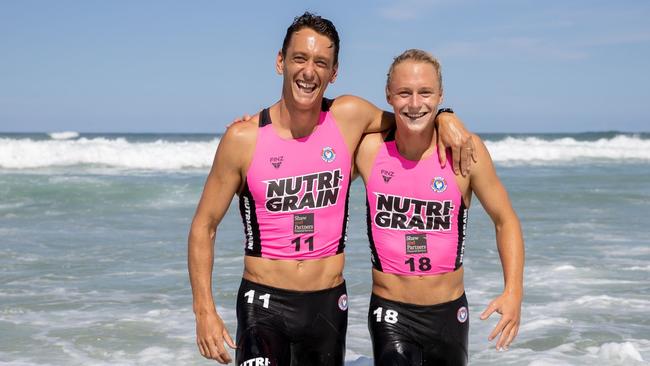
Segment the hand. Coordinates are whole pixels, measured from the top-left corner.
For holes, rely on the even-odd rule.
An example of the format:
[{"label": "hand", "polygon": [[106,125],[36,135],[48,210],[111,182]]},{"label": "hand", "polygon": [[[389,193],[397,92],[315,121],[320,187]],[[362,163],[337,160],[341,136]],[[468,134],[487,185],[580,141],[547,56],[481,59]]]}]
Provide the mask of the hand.
[{"label": "hand", "polygon": [[452,151],[453,169],[455,174],[461,173],[464,177],[469,173],[472,162],[477,162],[477,159],[471,134],[465,128],[463,124],[455,114],[443,112],[436,117],[436,121],[438,141],[437,142],[441,167],[444,168],[447,162],[446,148],[450,147]]},{"label": "hand", "polygon": [[481,321],[489,318],[492,313],[496,312],[501,314],[501,318],[487,339],[491,341],[501,334],[496,344],[497,350],[507,349],[518,333],[521,317],[521,296],[504,292],[504,293],[492,301],[480,316]]},{"label": "hand", "polygon": [[215,311],[204,315],[196,315],[196,322],[197,344],[202,356],[209,359],[213,359],[222,364],[230,363],[232,360],[229,353],[224,346],[224,341],[231,348],[235,350],[236,346],[222,320]]},{"label": "hand", "polygon": [[231,121],[226,127],[226,129],[230,127],[236,123],[249,121],[252,117],[252,116],[246,113],[242,116]]}]

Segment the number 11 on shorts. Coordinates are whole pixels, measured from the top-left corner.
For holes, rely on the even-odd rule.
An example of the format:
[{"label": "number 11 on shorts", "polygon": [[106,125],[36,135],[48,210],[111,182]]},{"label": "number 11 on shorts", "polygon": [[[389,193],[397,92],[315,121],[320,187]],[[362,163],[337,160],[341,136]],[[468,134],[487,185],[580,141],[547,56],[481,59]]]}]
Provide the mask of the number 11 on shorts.
[{"label": "number 11 on shorts", "polygon": [[[265,308],[269,308],[270,294],[267,293],[259,296],[258,299],[263,301],[262,306]],[[246,297],[248,304],[252,304],[255,297],[255,290],[250,290],[245,293],[244,292],[244,297]]]}]

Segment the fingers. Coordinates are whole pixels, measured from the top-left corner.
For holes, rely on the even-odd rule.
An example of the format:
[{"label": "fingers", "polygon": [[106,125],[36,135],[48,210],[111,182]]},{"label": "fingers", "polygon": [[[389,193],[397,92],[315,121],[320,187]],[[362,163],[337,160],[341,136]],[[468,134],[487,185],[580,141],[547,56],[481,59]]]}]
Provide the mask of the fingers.
[{"label": "fingers", "polygon": [[472,150],[468,148],[462,148],[461,159],[461,173],[463,177],[468,176],[471,163],[471,160]]},{"label": "fingers", "polygon": [[[214,338],[199,340],[197,343],[200,352],[202,356],[206,358],[215,360],[220,363],[225,364],[230,363],[232,360],[228,352],[223,345],[223,340],[215,337]],[[234,344],[231,338],[230,342]]]},{"label": "fingers", "polygon": [[503,318],[501,318],[493,330],[488,337],[488,340],[491,341],[496,338],[497,335],[502,332],[507,323],[507,321]]},{"label": "fingers", "polygon": [[514,322],[510,321],[505,323],[506,324],[496,344],[497,351],[503,349],[507,350],[510,343],[508,341],[512,332],[514,326]]},{"label": "fingers", "polygon": [[513,322],[512,324],[513,324],[512,328],[508,331],[508,335],[504,342],[503,347],[507,350],[512,342],[515,338],[518,333],[519,326],[518,324]]},{"label": "fingers", "polygon": [[236,349],[236,345],[229,333],[226,329],[224,329],[223,336],[226,343],[231,349]]},{"label": "fingers", "polygon": [[470,135],[469,138],[469,146],[471,149],[471,156],[474,164],[478,162],[478,158],[477,151],[475,148],[474,141],[472,137],[472,135]]},{"label": "fingers", "polygon": [[461,174],[466,177],[470,171],[472,163],[477,163],[477,158],[476,151],[474,147],[474,143],[471,135],[468,135],[467,139],[463,142],[462,146],[460,160],[461,158]]},{"label": "fingers", "polygon": [[442,142],[438,134],[438,144],[437,142],[439,160],[441,168],[445,168],[447,162],[446,149],[446,148]]},{"label": "fingers", "polygon": [[492,313],[493,313],[497,310],[497,306],[496,305],[494,302],[491,302],[485,310],[481,313],[480,318],[481,320],[485,320],[490,317]]},{"label": "fingers", "polygon": [[201,341],[197,340],[197,345],[199,349],[201,355],[206,358],[209,358],[209,350],[205,347]]},{"label": "fingers", "polygon": [[461,170],[460,171],[460,166],[462,150],[462,146],[458,147],[452,147],[452,152],[453,170],[456,175],[460,174]]},{"label": "fingers", "polygon": [[215,358],[214,359],[220,363],[225,364],[230,363],[232,360],[228,352],[225,348],[223,344],[223,340],[221,339],[214,339],[215,342],[214,345],[217,353]]}]

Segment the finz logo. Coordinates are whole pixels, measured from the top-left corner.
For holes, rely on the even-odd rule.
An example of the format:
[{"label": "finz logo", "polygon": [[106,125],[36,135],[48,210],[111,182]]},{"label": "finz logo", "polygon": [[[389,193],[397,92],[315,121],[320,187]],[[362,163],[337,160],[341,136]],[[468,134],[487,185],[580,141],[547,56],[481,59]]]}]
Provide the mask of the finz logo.
[{"label": "finz logo", "polygon": [[284,156],[275,156],[277,157],[273,157],[269,158],[270,163],[277,169],[280,168],[281,165],[283,161]]},{"label": "finz logo", "polygon": [[324,147],[322,150],[321,156],[324,161],[328,163],[330,163],[334,161],[336,157],[335,151],[330,147]]},{"label": "finz logo", "polygon": [[461,323],[463,323],[467,321],[468,317],[468,312],[466,307],[464,306],[463,306],[457,310],[457,320]]},{"label": "finz logo", "polygon": [[437,193],[441,193],[445,191],[447,187],[447,184],[445,178],[441,177],[435,177],[431,182],[431,189]]},{"label": "finz logo", "polygon": [[394,173],[393,171],[389,171],[382,169],[381,170],[381,174],[385,183],[388,183],[394,175]]},{"label": "finz logo", "polygon": [[338,305],[340,309],[340,310],[345,311],[348,309],[348,301],[347,294],[343,294],[339,297],[338,301]]}]

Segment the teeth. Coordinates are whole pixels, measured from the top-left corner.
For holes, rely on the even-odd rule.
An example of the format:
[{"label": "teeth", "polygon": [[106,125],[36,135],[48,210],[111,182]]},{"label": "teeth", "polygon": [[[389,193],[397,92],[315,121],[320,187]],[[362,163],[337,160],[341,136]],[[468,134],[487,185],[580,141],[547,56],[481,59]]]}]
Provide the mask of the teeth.
[{"label": "teeth", "polygon": [[316,86],[316,84],[312,83],[308,83],[301,81],[297,81],[297,84],[300,88],[310,92],[314,90]]},{"label": "teeth", "polygon": [[426,113],[425,112],[421,112],[421,113],[412,114],[410,113],[406,113],[406,116],[412,119],[415,119],[423,117]]}]

